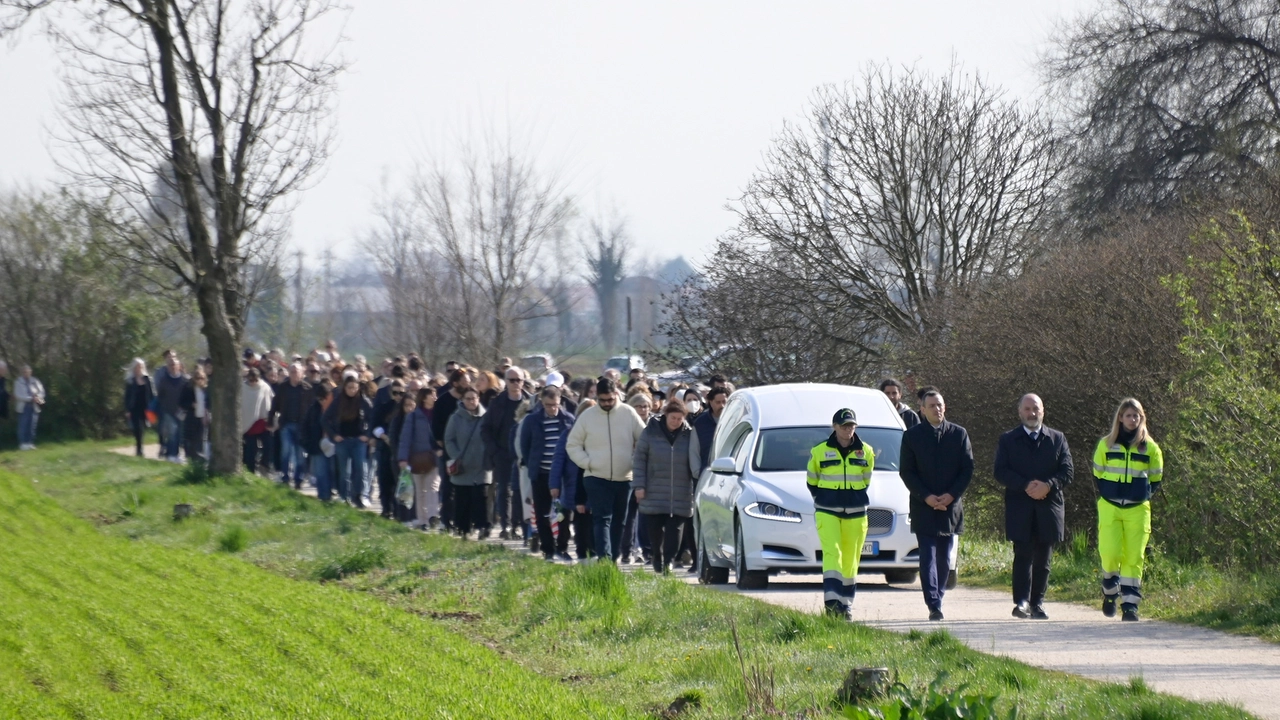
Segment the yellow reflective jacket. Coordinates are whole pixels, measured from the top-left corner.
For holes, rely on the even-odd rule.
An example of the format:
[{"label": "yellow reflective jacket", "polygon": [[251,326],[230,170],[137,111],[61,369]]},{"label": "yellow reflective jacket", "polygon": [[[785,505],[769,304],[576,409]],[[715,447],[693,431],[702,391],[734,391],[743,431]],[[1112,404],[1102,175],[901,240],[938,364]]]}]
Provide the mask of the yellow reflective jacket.
[{"label": "yellow reflective jacket", "polygon": [[874,451],[855,434],[849,447],[845,448],[840,446],[833,433],[829,438],[812,449],[807,468],[807,481],[809,490],[814,499],[815,510],[831,513],[843,517],[857,517],[865,514],[869,503],[867,491],[874,466]]},{"label": "yellow reflective jacket", "polygon": [[1149,438],[1133,447],[1127,447],[1118,443],[1108,445],[1105,436],[1097,444],[1093,459],[1093,471],[1099,492],[1104,499],[1113,504],[1122,506],[1135,505],[1149,500],[1153,491],[1163,479],[1163,460],[1162,453],[1157,443]]}]

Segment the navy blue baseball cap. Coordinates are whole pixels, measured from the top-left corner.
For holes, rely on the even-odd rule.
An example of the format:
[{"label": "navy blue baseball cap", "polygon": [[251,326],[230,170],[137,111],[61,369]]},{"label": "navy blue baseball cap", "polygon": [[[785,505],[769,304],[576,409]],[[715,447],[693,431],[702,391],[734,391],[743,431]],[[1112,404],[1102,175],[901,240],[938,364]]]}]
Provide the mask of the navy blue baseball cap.
[{"label": "navy blue baseball cap", "polygon": [[844,408],[835,413],[832,420],[833,425],[857,424],[856,414],[852,409]]}]

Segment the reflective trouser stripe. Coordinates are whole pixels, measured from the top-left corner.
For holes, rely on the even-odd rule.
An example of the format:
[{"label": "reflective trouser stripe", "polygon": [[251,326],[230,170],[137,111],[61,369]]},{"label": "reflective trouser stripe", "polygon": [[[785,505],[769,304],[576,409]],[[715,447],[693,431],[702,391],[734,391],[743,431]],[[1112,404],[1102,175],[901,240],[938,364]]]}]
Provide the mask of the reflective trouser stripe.
[{"label": "reflective trouser stripe", "polygon": [[1142,598],[1140,589],[1142,581],[1138,578],[1120,576],[1119,581],[1119,589],[1121,602],[1125,604],[1130,604],[1137,605]]},{"label": "reflective trouser stripe", "polygon": [[1120,594],[1122,602],[1136,605],[1141,598],[1140,588],[1145,556],[1145,550],[1151,534],[1151,510],[1149,502],[1121,508],[1099,498],[1097,502],[1099,523],[1098,530],[1098,543],[1102,574],[1103,593],[1110,596]]},{"label": "reflective trouser stripe", "polygon": [[1119,592],[1119,576],[1118,572],[1104,572],[1102,574],[1102,589],[1104,596],[1116,596]]},{"label": "reflective trouser stripe", "polygon": [[823,555],[823,581],[824,601],[851,605],[856,591],[856,577],[862,549],[868,530],[867,517],[843,518],[819,511],[815,513],[815,521]]}]

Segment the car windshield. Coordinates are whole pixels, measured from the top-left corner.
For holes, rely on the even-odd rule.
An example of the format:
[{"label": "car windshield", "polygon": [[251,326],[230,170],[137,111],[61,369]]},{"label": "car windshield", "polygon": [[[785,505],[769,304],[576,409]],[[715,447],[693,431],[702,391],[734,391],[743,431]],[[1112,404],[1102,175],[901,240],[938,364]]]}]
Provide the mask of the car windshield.
[{"label": "car windshield", "polygon": [[[805,471],[813,447],[827,439],[833,430],[829,426],[766,429],[762,432],[756,448],[754,460],[754,470],[762,472]],[[867,427],[858,427],[858,436],[873,449],[875,456],[874,470],[895,471],[899,469],[899,459],[902,431],[898,429]]]},{"label": "car windshield", "polygon": [[625,357],[615,357],[608,360],[605,367],[609,369],[629,370],[631,366],[631,362],[629,358]]}]

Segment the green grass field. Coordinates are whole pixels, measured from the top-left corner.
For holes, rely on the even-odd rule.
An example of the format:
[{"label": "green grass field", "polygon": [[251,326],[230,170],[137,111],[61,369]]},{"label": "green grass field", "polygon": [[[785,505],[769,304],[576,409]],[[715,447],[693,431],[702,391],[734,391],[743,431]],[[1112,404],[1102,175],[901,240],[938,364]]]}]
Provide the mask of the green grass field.
[{"label": "green grass field", "polygon": [[365,594],[286,579],[225,555],[188,551],[104,536],[38,494],[27,479],[0,471],[0,532],[5,549],[0,575],[0,718],[374,717],[507,718],[516,706],[524,717],[627,717],[621,708],[546,681],[436,623],[393,608]]},{"label": "green grass field", "polygon": [[[623,574],[608,566],[558,567],[496,546],[419,533],[345,507],[324,505],[266,481],[234,478],[197,486],[180,484],[180,468],[113,455],[86,443],[0,456],[6,484],[29,482],[72,514],[95,522],[102,537],[19,488],[0,501],[45,531],[22,534],[24,573],[4,567],[3,591],[42,578],[36,596],[57,598],[37,605],[24,600],[22,618],[4,617],[0,674],[10,702],[39,703],[40,713],[54,715],[85,693],[98,705],[88,704],[87,717],[232,715],[393,716],[416,696],[432,708],[449,701],[428,695],[436,684],[483,704],[456,717],[543,715],[553,705],[563,715],[655,714],[680,696],[700,702],[685,718],[768,716],[771,706],[792,716],[832,717],[834,691],[854,666],[885,666],[911,687],[924,687],[945,671],[948,684],[1000,695],[1002,709],[1019,708],[1022,718],[1241,718],[1246,714],[1230,706],[1198,704],[1151,692],[1143,683],[1097,683],[972,651],[943,631],[902,635],[813,616],[643,573]],[[730,622],[736,623],[747,667],[772,676],[772,686],[748,703]],[[61,607],[80,624],[67,632],[37,608]],[[194,517],[175,522],[171,507],[180,501],[194,505]],[[65,654],[81,657],[75,670],[60,667]],[[96,622],[93,608],[110,608],[110,622]],[[44,552],[45,536],[56,537],[59,549]],[[448,661],[454,658],[471,670],[459,675]],[[187,661],[197,646],[213,655]]]}]

